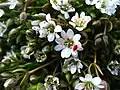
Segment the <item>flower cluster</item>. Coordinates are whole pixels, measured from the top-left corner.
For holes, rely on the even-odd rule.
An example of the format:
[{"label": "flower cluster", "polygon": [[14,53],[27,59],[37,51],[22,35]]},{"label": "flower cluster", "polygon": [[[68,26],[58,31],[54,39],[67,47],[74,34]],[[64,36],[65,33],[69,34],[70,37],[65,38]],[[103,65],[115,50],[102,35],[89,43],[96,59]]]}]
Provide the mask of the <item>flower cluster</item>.
[{"label": "flower cluster", "polygon": [[75,11],[75,7],[74,9],[71,4],[70,5],[69,0],[50,0],[50,2],[52,6],[54,9],[60,11],[63,15],[64,13],[64,16],[67,20],[69,17],[69,12],[74,12]]},{"label": "flower cluster", "polygon": [[99,90],[99,88],[104,88],[103,84],[102,86],[101,83],[102,82],[101,79],[98,77],[94,77],[93,79],[91,74],[86,74],[84,79],[84,77],[81,77],[79,78],[82,82],[83,83],[79,83],[75,86],[75,90],[84,90],[82,89],[87,90],[87,89],[94,90]]},{"label": "flower cluster", "polygon": [[101,11],[103,13],[105,13],[109,15],[113,15],[116,11],[117,6],[120,5],[120,0],[85,0],[86,4],[91,5],[95,5],[95,7]]},{"label": "flower cluster", "polygon": [[44,85],[46,90],[58,90],[58,86],[61,85],[59,83],[59,79],[58,78],[51,75],[49,75],[45,78],[45,82]]},{"label": "flower cluster", "polygon": [[57,33],[62,31],[62,27],[60,25],[56,25],[54,21],[52,19],[50,15],[51,14],[46,14],[48,15],[43,14],[45,15],[46,19],[47,20],[42,21],[36,20],[31,22],[32,26],[32,29],[36,31],[38,34],[39,32],[39,37],[42,38],[43,38],[47,37],[49,42],[52,42],[54,39],[59,37]]},{"label": "flower cluster", "polygon": [[[120,5],[120,0],[2,0],[0,3],[0,65],[0,79],[1,85],[3,84],[5,90],[17,90],[21,89],[30,90],[39,90],[37,89],[46,90],[69,90],[74,90],[101,90],[105,89],[106,90],[112,85],[112,81],[117,81],[116,77],[120,75],[120,66],[119,62],[120,50],[120,17],[120,10],[118,10]],[[118,60],[116,61],[110,61],[112,60]],[[80,77],[84,75],[86,77]],[[110,81],[110,85],[108,84]]]},{"label": "flower cluster", "polygon": [[70,70],[71,74],[75,74],[76,72],[81,73],[81,68],[82,70],[83,66],[81,62],[82,61],[77,58],[68,58],[70,59],[65,59],[63,67],[63,71],[65,74],[68,70],[69,72]]}]

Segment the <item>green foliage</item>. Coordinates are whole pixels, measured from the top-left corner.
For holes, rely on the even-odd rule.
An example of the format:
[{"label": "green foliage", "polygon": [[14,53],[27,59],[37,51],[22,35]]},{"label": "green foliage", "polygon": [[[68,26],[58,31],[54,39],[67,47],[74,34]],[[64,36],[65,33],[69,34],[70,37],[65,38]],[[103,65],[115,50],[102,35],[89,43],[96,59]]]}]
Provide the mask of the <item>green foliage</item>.
[{"label": "green foliage", "polygon": [[[86,74],[86,73],[90,73],[94,76],[101,76],[102,80],[106,81],[106,88],[111,88],[105,90],[119,90],[120,80],[120,71],[119,69],[118,75],[113,75],[107,68],[108,64],[112,61],[117,60],[120,64],[120,19],[119,16],[120,10],[116,11],[115,15],[110,16],[103,14],[93,6],[89,6],[85,4],[84,0],[71,0],[71,3],[79,14],[83,11],[88,15],[92,16],[92,20],[88,23],[87,27],[81,32],[78,31],[69,24],[69,20],[66,20],[62,14],[58,11],[53,9],[51,4],[50,4],[49,0],[18,0],[22,3],[15,8],[10,11],[9,6],[0,6],[6,13],[0,18],[1,25],[0,23],[0,90],[15,90],[13,89],[20,90],[45,90],[45,85],[44,87],[45,80],[44,80],[47,75],[52,75],[58,77],[60,81],[59,90],[73,90],[76,84],[79,83],[79,77]],[[54,48],[56,44],[55,42],[48,42],[47,38],[39,38],[39,34],[35,32],[32,28],[31,21],[37,20],[42,21],[45,19],[44,15],[34,15],[41,13],[46,13],[44,14],[50,13],[53,20],[56,23],[62,26],[65,31],[69,28],[73,29],[75,32],[80,33],[82,37],[80,41],[84,49],[83,51],[78,53],[78,57],[83,65],[83,70],[79,73],[72,74],[66,69],[67,63],[65,67],[64,64],[65,59],[61,58],[60,52],[55,52]],[[3,87],[5,82],[12,80],[7,87]],[[1,0],[0,3],[7,2],[6,0]],[[116,67],[120,69],[120,65],[119,63]],[[71,18],[75,13],[70,13]],[[7,56],[7,51],[9,53]]]}]

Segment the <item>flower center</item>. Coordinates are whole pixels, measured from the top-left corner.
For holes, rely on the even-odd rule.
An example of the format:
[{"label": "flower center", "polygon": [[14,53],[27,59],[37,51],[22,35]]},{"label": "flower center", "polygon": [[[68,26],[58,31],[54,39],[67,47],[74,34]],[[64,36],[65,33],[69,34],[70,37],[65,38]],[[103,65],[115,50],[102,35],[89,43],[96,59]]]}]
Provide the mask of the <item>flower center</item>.
[{"label": "flower center", "polygon": [[54,26],[53,25],[49,25],[47,29],[49,33],[53,33],[54,31]]},{"label": "flower center", "polygon": [[65,46],[69,47],[73,46],[73,42],[74,43],[72,39],[67,39],[64,44],[65,44]]}]

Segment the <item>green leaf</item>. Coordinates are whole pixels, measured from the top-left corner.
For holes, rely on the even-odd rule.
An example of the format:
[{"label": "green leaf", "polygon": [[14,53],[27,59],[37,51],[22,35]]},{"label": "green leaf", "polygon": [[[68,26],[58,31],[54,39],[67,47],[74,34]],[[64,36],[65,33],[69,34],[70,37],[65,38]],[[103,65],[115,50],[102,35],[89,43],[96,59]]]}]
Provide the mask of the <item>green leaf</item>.
[{"label": "green leaf", "polygon": [[42,83],[38,83],[37,85],[37,89],[35,90],[46,90],[43,84]]},{"label": "green leaf", "polygon": [[30,74],[27,72],[20,83],[20,86],[24,86],[26,83],[27,85],[27,83],[29,79]]},{"label": "green leaf", "polygon": [[12,73],[21,72],[26,72],[26,70],[21,68],[22,69],[16,69],[12,71]]},{"label": "green leaf", "polygon": [[37,85],[30,85],[30,87],[26,90],[37,90]]}]

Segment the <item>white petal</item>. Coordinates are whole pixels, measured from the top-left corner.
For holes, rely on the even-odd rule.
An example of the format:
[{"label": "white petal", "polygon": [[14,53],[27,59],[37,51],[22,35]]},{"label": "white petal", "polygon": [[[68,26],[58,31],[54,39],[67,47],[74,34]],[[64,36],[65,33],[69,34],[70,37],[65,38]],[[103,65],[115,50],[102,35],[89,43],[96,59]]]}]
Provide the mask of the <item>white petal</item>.
[{"label": "white petal", "polygon": [[55,37],[54,33],[50,33],[47,37],[48,37],[48,41],[51,42],[53,41]]},{"label": "white petal", "polygon": [[77,71],[78,69],[78,73],[81,73],[81,71],[78,67]]},{"label": "white petal", "polygon": [[14,9],[16,5],[16,3],[14,4],[13,2],[9,7],[9,9]]},{"label": "white petal", "polygon": [[74,74],[75,73],[77,69],[75,65],[72,65],[70,68],[71,75],[72,74]]},{"label": "white petal", "polygon": [[63,37],[66,41],[67,38],[67,35],[65,31],[63,29],[61,32],[62,39]]},{"label": "white petal", "polygon": [[83,83],[78,83],[75,87],[76,90],[81,90],[85,88],[85,84]]},{"label": "white petal", "polygon": [[76,27],[76,29],[79,31],[81,31],[85,28],[83,27]]},{"label": "white petal", "polygon": [[88,81],[92,81],[92,75],[90,74],[86,74],[85,76],[85,80]]},{"label": "white petal", "polygon": [[60,6],[53,4],[52,3],[52,7],[56,10],[60,10]]},{"label": "white petal", "polygon": [[86,4],[91,5],[92,5],[96,4],[97,0],[85,0]]},{"label": "white petal", "polygon": [[66,58],[70,57],[71,53],[71,49],[70,48],[66,48],[61,51],[61,56],[62,58]]},{"label": "white petal", "polygon": [[50,24],[46,21],[43,21],[39,23],[39,25],[41,29],[45,28]]},{"label": "white petal", "polygon": [[82,70],[83,66],[83,64],[82,66],[80,59],[77,64],[77,68],[81,68]]},{"label": "white petal", "polygon": [[78,13],[76,13],[75,16],[72,17],[71,21],[76,22],[78,21],[79,17]]},{"label": "white petal", "polygon": [[102,85],[97,85],[98,88],[106,88]]},{"label": "white petal", "polygon": [[68,29],[67,33],[67,37],[70,39],[72,39],[74,35],[74,34],[73,30],[69,29]]},{"label": "white petal", "polygon": [[57,45],[53,48],[57,51],[63,50],[62,49],[66,46],[63,45]]},{"label": "white petal", "polygon": [[76,9],[72,7],[67,11],[70,12],[74,12],[75,10]]},{"label": "white petal", "polygon": [[48,14],[46,15],[46,19],[48,22],[51,21],[51,16],[52,15]]},{"label": "white petal", "polygon": [[1,8],[0,11],[0,17],[2,17],[5,13]]},{"label": "white petal", "polygon": [[56,26],[56,25],[54,21],[50,21],[48,22],[54,26]]},{"label": "white petal", "polygon": [[58,45],[59,44],[63,45],[64,44],[64,40],[61,38],[56,38],[55,41]]},{"label": "white petal", "polygon": [[39,30],[39,35],[40,33],[39,37],[42,38],[46,37],[47,33],[48,32],[44,29],[45,30]]},{"label": "white petal", "polygon": [[72,49],[72,56],[74,57],[78,57],[78,52],[77,51],[73,51]]},{"label": "white petal", "polygon": [[32,21],[31,24],[32,25],[39,25],[39,20],[34,20],[36,21]]},{"label": "white petal", "polygon": [[85,16],[85,12],[81,12],[80,17],[80,18],[84,18]]},{"label": "white petal", "polygon": [[60,38],[60,36],[56,33],[55,32],[55,37],[58,38]]},{"label": "white petal", "polygon": [[101,83],[101,79],[98,77],[96,77],[92,79],[92,83],[96,86],[100,84]]},{"label": "white petal", "polygon": [[32,29],[36,31],[39,31],[40,29],[40,27],[38,26],[33,26]]},{"label": "white petal", "polygon": [[76,24],[70,21],[70,22],[68,23],[74,27],[76,27]]},{"label": "white petal", "polygon": [[60,12],[63,14],[64,14],[65,19],[68,19],[70,17],[68,12],[62,11]]},{"label": "white petal", "polygon": [[62,5],[62,1],[60,0],[56,0],[57,4]]},{"label": "white petal", "polygon": [[68,4],[68,0],[63,0],[63,5]]},{"label": "white petal", "polygon": [[59,25],[57,25],[54,30],[54,32],[61,32],[62,31],[62,27]]},{"label": "white petal", "polygon": [[80,34],[75,34],[73,37],[73,41],[76,42],[78,42],[80,40],[81,36]]},{"label": "white petal", "polygon": [[79,79],[83,82],[87,81],[84,79],[86,78],[81,77]]},{"label": "white petal", "polygon": [[101,8],[102,4],[102,2],[97,2],[95,5],[96,8],[99,9]]}]

